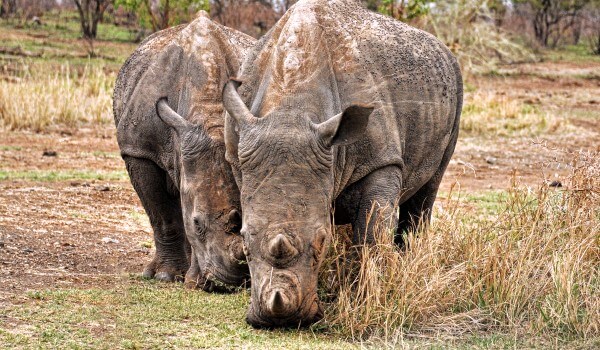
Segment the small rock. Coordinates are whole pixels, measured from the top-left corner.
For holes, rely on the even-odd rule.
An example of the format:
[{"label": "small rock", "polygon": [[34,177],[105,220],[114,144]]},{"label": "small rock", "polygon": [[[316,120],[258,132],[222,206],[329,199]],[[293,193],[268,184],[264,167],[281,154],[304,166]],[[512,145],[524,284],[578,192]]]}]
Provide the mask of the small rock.
[{"label": "small rock", "polygon": [[116,244],[120,242],[119,241],[115,239],[108,237],[104,237],[101,239],[102,243],[109,244],[107,243],[112,243]]},{"label": "small rock", "polygon": [[541,102],[539,98],[538,97],[534,97],[532,98],[528,98],[524,100],[524,103],[532,105],[535,104],[540,104]]},{"label": "small rock", "polygon": [[95,187],[96,190],[99,191],[105,192],[106,191],[110,191],[110,187],[107,185],[100,185]]},{"label": "small rock", "polygon": [[497,161],[498,160],[494,157],[489,156],[485,158],[486,163],[491,164],[495,164]]},{"label": "small rock", "polygon": [[562,183],[560,181],[556,180],[553,181],[548,184],[549,187],[554,187],[558,188],[562,187]]},{"label": "small rock", "polygon": [[4,241],[0,241],[0,248],[4,248],[5,246],[5,245]]},{"label": "small rock", "polygon": [[50,157],[55,157],[57,156],[57,152],[52,150],[46,150],[43,152],[43,156]]},{"label": "small rock", "polygon": [[23,252],[27,253],[31,253],[35,251],[34,250],[30,248],[27,248],[23,249]]}]

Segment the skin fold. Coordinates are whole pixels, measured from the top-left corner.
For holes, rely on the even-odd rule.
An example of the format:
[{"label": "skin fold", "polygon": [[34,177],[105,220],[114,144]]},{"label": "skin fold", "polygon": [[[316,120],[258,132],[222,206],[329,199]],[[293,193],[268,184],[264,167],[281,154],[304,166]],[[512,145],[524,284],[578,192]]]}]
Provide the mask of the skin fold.
[{"label": "skin fold", "polygon": [[185,286],[211,291],[241,285],[249,278],[239,234],[241,223],[239,193],[230,165],[225,161],[224,128],[224,112],[221,92],[229,77],[235,75],[246,52],[256,42],[252,38],[212,22],[206,13],[202,13],[191,23],[161,31],[146,39],[125,63],[118,76],[114,94],[114,112],[118,143],[133,185],[149,217],[153,228],[156,251],[154,258],[145,268],[143,276],[171,282],[185,275]]},{"label": "skin fold", "polygon": [[402,244],[402,232],[412,228],[413,222],[429,218],[441,179],[455,147],[462,104],[462,80],[456,60],[445,46],[430,34],[362,8],[356,0],[302,0],[287,12],[270,32],[249,51],[236,80],[225,85],[223,101],[228,113],[225,124],[226,158],[231,164],[241,195],[244,246],[252,280],[252,297],[246,320],[255,327],[293,326],[315,322],[323,315],[317,296],[318,271],[331,240],[333,224],[352,224],[354,244],[372,243],[373,223],[386,219],[397,230],[396,243]]}]

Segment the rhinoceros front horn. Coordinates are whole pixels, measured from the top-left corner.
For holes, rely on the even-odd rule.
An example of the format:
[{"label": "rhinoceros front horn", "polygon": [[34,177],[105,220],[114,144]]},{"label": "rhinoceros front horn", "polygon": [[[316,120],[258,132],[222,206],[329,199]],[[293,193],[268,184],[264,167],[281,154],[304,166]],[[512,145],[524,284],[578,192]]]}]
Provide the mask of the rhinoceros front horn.
[{"label": "rhinoceros front horn", "polygon": [[288,313],[289,306],[289,302],[282,292],[276,290],[271,296],[268,302],[268,308],[270,313],[275,316],[284,315]]},{"label": "rhinoceros front horn", "polygon": [[268,250],[271,256],[278,259],[290,258],[298,254],[298,250],[293,246],[287,237],[282,234],[278,234],[275,238],[273,238],[269,244]]}]

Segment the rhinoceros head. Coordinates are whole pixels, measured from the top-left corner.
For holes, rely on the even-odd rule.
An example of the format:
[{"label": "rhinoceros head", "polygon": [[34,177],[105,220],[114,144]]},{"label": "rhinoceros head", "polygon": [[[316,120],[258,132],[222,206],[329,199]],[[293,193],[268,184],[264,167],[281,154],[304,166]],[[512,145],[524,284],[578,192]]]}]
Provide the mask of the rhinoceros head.
[{"label": "rhinoceros head", "polygon": [[242,241],[239,231],[241,227],[241,216],[238,210],[239,206],[238,191],[231,169],[224,159],[224,144],[208,136],[202,126],[190,123],[169,107],[166,99],[160,99],[156,106],[157,113],[164,122],[176,131],[180,149],[180,193],[186,236],[192,247],[192,253],[197,260],[199,269],[197,281],[190,281],[207,291],[217,290],[224,285],[241,286],[248,277],[248,269],[243,252]]},{"label": "rhinoceros head", "polygon": [[246,321],[255,326],[266,327],[313,323],[321,317],[322,311],[317,295],[317,284],[318,272],[331,238],[332,230],[331,210],[334,188],[333,174],[334,146],[347,144],[357,141],[363,133],[373,108],[353,106],[324,122],[318,123],[318,117],[298,108],[283,108],[257,119],[244,104],[237,92],[237,83],[232,81],[225,86],[223,98],[225,107],[235,122],[238,138],[236,147],[239,171],[241,175],[241,203],[243,210],[242,236],[252,281],[251,302]]}]

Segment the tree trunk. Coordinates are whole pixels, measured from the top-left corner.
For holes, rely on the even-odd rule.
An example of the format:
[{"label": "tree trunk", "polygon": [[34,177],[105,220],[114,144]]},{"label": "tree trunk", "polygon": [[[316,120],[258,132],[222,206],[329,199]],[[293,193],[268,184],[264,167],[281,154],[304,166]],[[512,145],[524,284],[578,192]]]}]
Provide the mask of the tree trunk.
[{"label": "tree trunk", "polygon": [[95,39],[97,35],[97,31],[98,23],[102,20],[104,12],[112,2],[112,0],[73,0],[77,8],[80,18],[81,28],[83,37],[87,39]]},{"label": "tree trunk", "polygon": [[16,0],[1,0],[0,3],[0,17],[7,17],[15,13],[16,11]]}]

